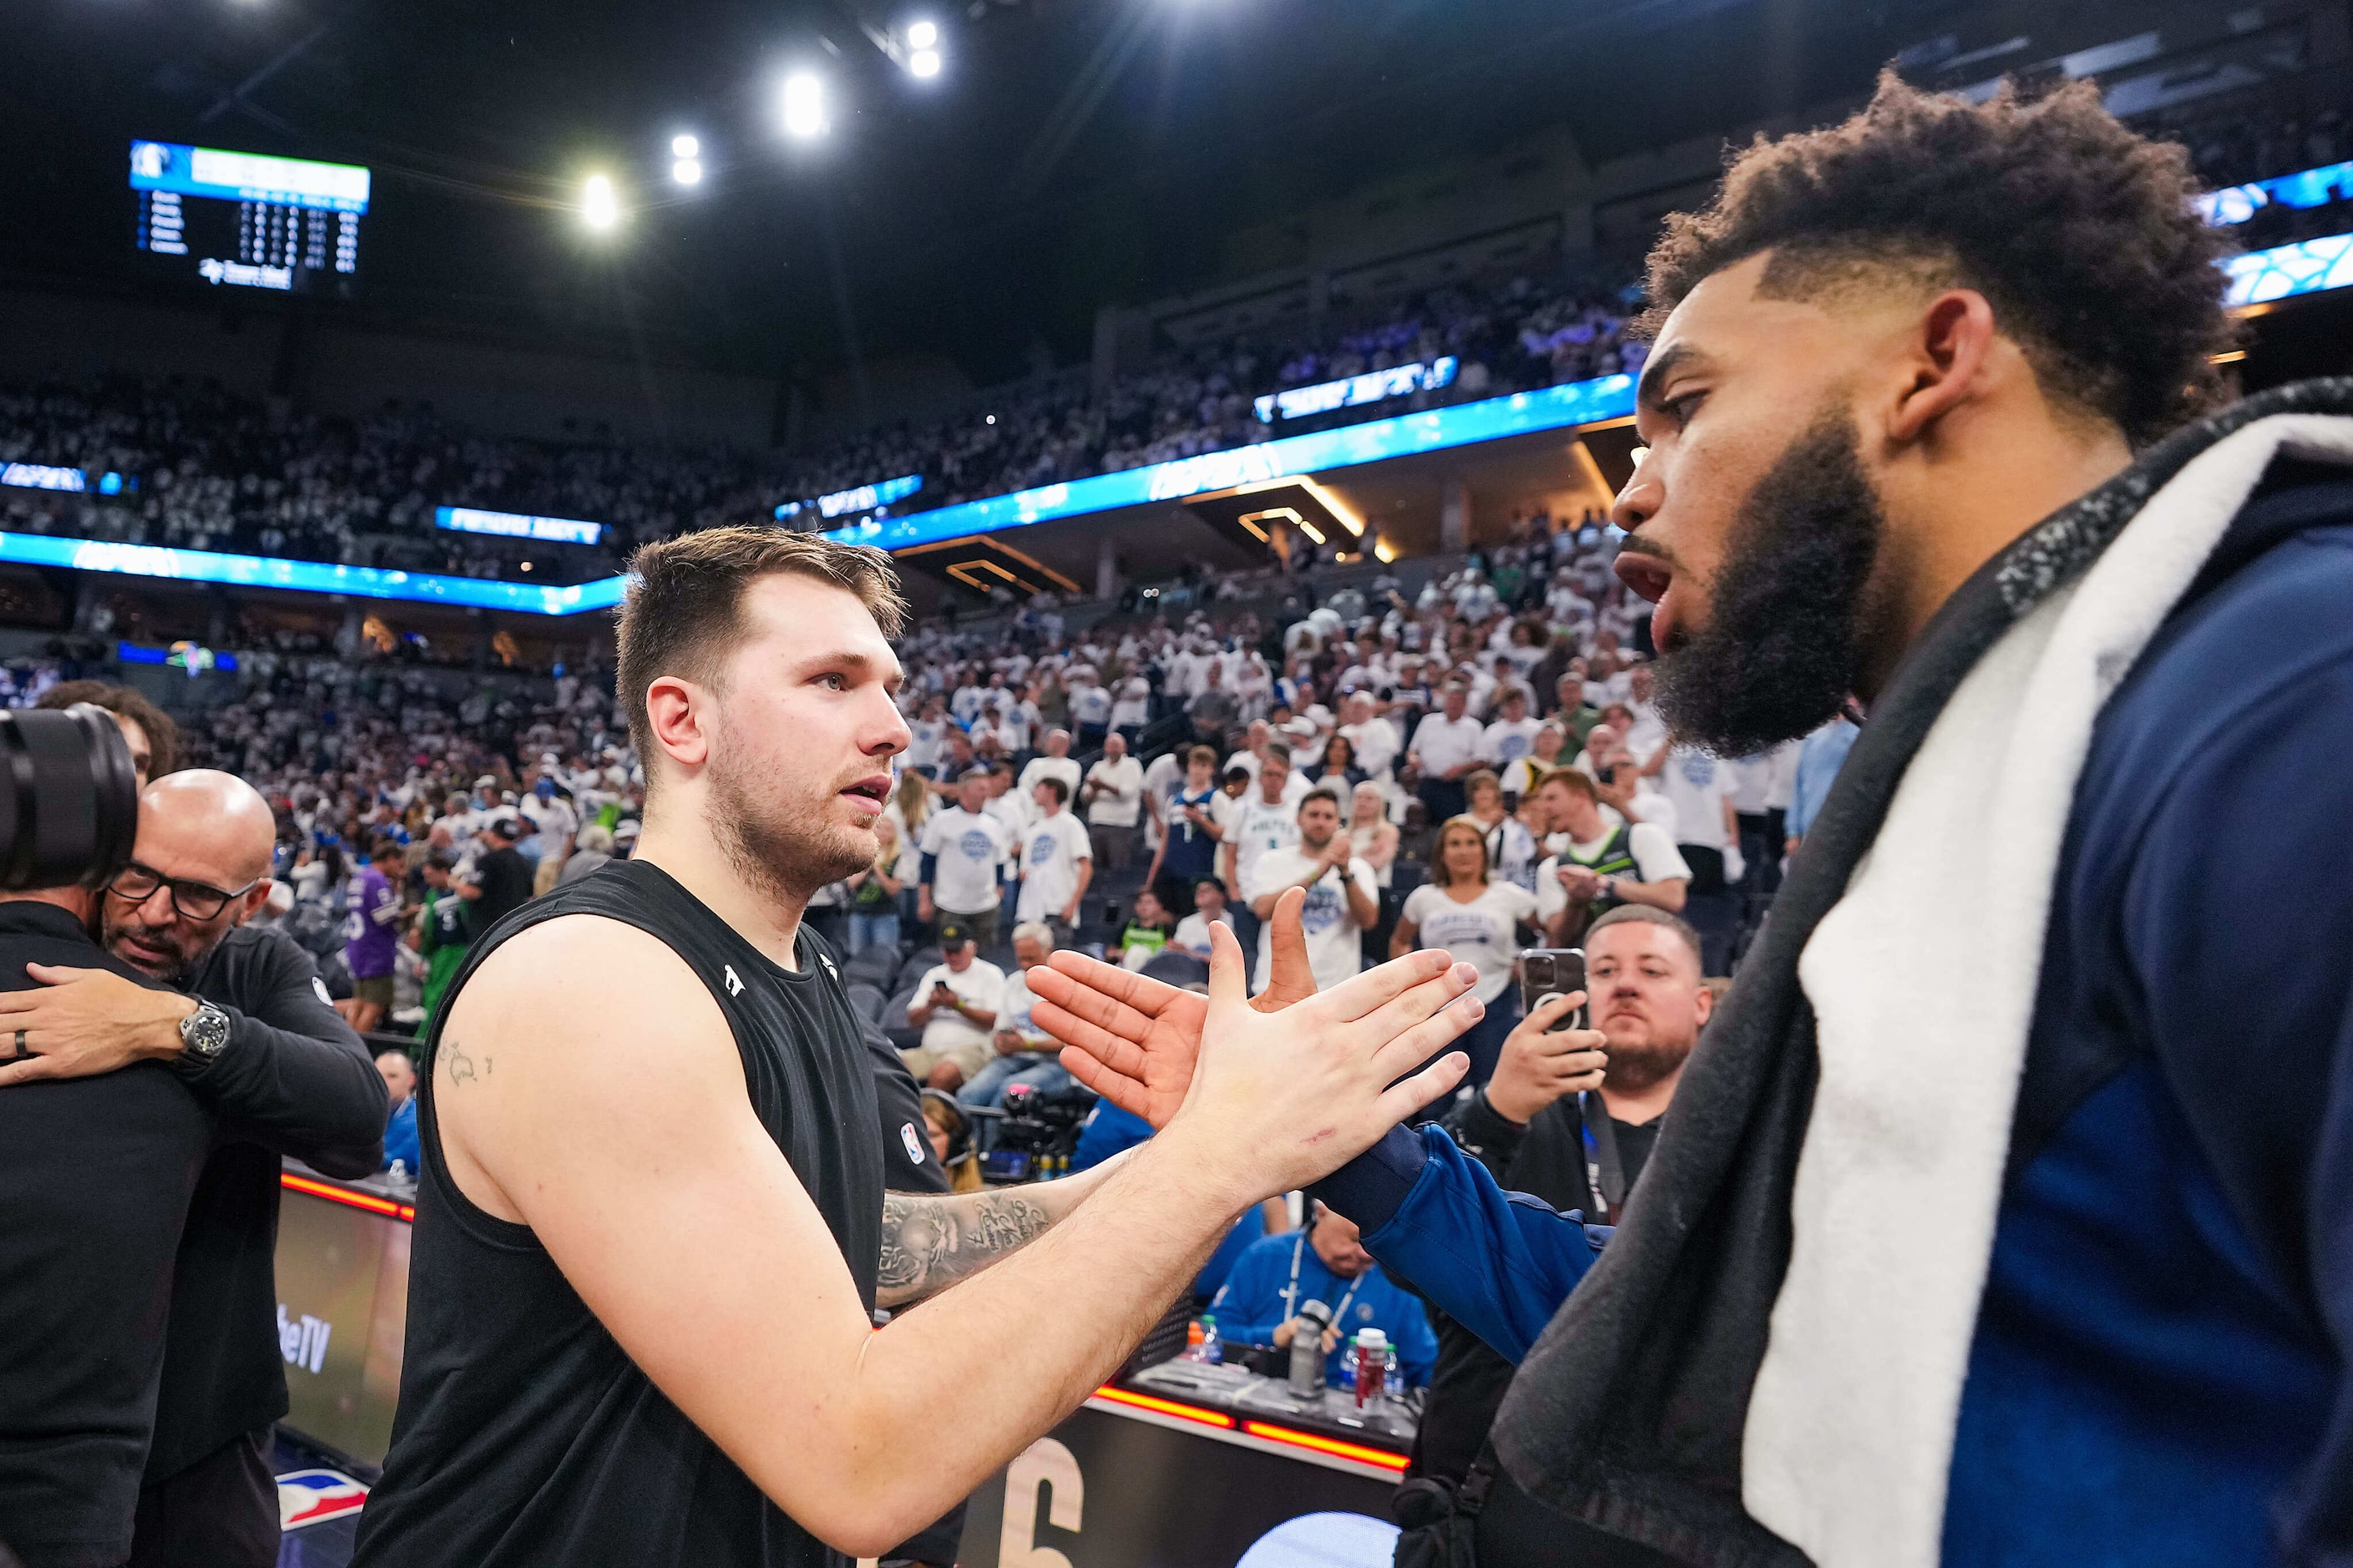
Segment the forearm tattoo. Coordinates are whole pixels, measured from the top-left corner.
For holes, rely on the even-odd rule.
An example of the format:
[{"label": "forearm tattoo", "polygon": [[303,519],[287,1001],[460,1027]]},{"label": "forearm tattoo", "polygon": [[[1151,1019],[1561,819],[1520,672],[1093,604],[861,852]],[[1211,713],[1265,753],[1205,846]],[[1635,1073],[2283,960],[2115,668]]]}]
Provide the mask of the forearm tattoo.
[{"label": "forearm tattoo", "polygon": [[878,1302],[886,1307],[903,1305],[928,1297],[1010,1254],[1044,1231],[1052,1223],[1042,1205],[1014,1191],[947,1197],[891,1194],[884,1199],[878,1287]]}]

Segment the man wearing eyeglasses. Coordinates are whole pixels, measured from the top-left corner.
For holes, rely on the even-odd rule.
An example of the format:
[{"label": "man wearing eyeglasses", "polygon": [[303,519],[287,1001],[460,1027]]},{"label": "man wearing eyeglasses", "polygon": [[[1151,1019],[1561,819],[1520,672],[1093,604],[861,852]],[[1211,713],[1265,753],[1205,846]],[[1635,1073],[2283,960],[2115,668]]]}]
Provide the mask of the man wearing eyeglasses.
[{"label": "man wearing eyeglasses", "polygon": [[142,1481],[132,1563],[275,1564],[279,1534],[269,1427],[288,1408],[283,1363],[277,1345],[273,1258],[282,1154],[332,1175],[359,1177],[377,1169],[387,1110],[384,1083],[357,1037],[332,1008],[307,954],[281,933],[244,923],[267,900],[275,819],[262,796],[230,773],[199,770],[167,774],[144,790],[132,861],[103,891],[96,921],[111,956],[174,990],[148,990],[109,970],[29,965],[36,988],[0,994],[0,1055],[20,1058],[0,1065],[0,1096],[27,1079],[87,1078],[145,1062],[163,1062],[223,1124],[191,1202],[176,1262],[154,1435]]}]

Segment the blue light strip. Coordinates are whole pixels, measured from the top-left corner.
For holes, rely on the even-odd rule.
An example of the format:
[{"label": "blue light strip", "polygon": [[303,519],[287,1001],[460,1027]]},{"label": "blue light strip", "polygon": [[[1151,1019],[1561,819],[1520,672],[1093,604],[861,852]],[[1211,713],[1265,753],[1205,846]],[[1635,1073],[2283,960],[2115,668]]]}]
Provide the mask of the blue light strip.
[{"label": "blue light strip", "polygon": [[830,540],[892,550],[1123,507],[1229,489],[1261,480],[1311,474],[1535,432],[1570,427],[1625,416],[1634,410],[1634,377],[1620,374],[1243,447],[895,517],[873,519],[824,534]]},{"label": "blue light strip", "polygon": [[164,579],[485,608],[559,616],[611,608],[619,604],[627,578],[619,576],[578,585],[548,586],[384,569],[290,561],[228,553],[0,531],[0,561]]},{"label": "blue light strip", "polygon": [[2343,234],[2229,258],[2221,263],[2229,279],[2224,302],[2231,307],[2251,305],[2353,285],[2353,234]]}]

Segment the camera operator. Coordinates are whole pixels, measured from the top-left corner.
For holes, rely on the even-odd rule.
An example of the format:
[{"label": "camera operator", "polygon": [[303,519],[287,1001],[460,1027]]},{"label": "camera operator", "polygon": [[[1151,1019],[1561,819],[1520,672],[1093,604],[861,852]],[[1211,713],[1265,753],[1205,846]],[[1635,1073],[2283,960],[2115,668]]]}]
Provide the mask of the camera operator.
[{"label": "camera operator", "polygon": [[[268,897],[275,819],[252,787],[226,773],[194,771],[165,775],[143,791],[132,860],[100,899],[100,936],[118,965],[36,968],[37,989],[0,994],[0,1033],[13,1031],[30,1059],[0,1068],[0,1093],[25,1080],[88,1078],[146,1059],[164,1062],[225,1126],[191,1204],[172,1290],[168,1347],[140,1508],[136,1563],[274,1564],[279,1535],[275,1485],[269,1464],[270,1426],[288,1407],[275,1322],[274,1255],[280,1155],[290,1154],[332,1175],[359,1177],[376,1170],[386,1118],[385,1085],[356,1037],[332,1010],[307,954],[279,931],[239,928]],[[123,975],[120,964],[194,994],[156,991]]]},{"label": "camera operator", "polygon": [[[0,1536],[27,1568],[74,1568],[121,1563],[129,1552],[163,1367],[175,1250],[215,1134],[216,1119],[190,1084],[161,1063],[118,1051],[118,1071],[0,1090],[0,1308],[10,1331],[0,1338]],[[37,984],[27,968],[66,964],[142,994],[150,984],[101,952],[87,932],[96,894],[73,887],[0,896],[0,994]],[[16,1034],[7,1060],[23,1057],[25,1036]]]}]

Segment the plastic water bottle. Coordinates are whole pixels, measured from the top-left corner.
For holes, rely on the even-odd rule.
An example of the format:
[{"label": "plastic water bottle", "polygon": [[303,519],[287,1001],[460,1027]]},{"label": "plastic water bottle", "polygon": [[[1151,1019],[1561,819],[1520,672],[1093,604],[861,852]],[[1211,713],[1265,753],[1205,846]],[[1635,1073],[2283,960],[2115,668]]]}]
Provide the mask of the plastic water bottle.
[{"label": "plastic water bottle", "polygon": [[1202,1321],[1203,1332],[1202,1361],[1208,1364],[1222,1364],[1222,1352],[1215,1320],[1214,1314],[1204,1314]]},{"label": "plastic water bottle", "polygon": [[1300,1309],[1290,1350],[1287,1384],[1292,1394],[1303,1398],[1314,1396],[1324,1387],[1324,1355],[1320,1337],[1329,1320],[1329,1309],[1320,1300],[1308,1300]]},{"label": "plastic water bottle", "polygon": [[1360,1408],[1369,1401],[1379,1397],[1383,1390],[1388,1359],[1388,1342],[1384,1331],[1378,1328],[1368,1327],[1359,1331],[1356,1338],[1354,1359],[1356,1364],[1355,1385],[1356,1403]]}]

